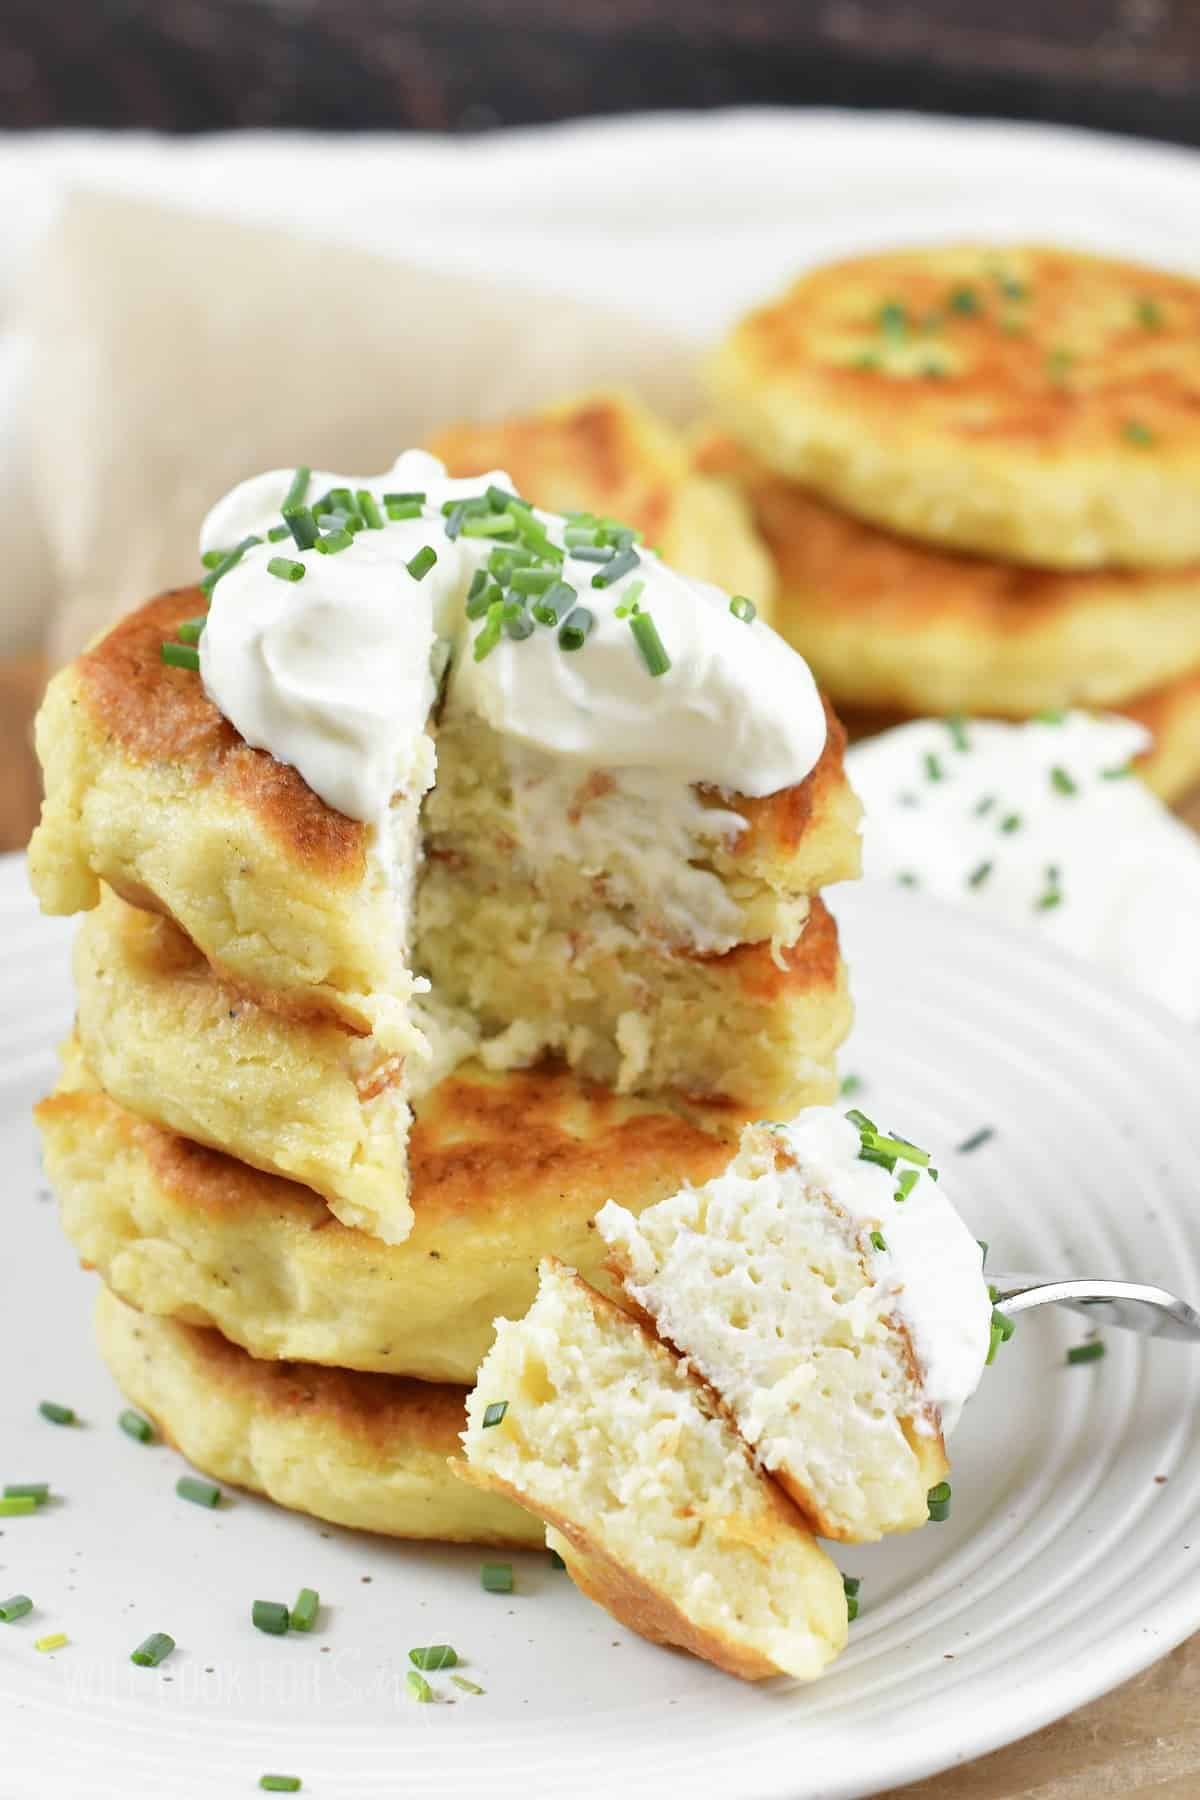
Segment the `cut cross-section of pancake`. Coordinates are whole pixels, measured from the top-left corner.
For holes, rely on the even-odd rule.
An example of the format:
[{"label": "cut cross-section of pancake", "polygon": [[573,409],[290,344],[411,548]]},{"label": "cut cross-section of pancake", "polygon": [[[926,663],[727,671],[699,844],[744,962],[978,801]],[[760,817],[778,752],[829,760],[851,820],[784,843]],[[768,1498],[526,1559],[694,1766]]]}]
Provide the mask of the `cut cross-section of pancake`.
[{"label": "cut cross-section of pancake", "polygon": [[743,318],[717,353],[712,372],[723,421],[749,449],[778,470],[858,516],[920,539],[1048,568],[1166,568],[1200,561],[1200,283],[1181,275],[1063,248],[1031,245],[933,245],[856,257],[807,272],[782,295]]},{"label": "cut cross-section of pancake", "polygon": [[548,1261],[542,1265],[538,1297],[525,1319],[498,1321],[497,1338],[468,1402],[465,1464],[455,1465],[465,1481],[518,1501],[550,1524],[548,1538],[583,1591],[644,1637],[690,1651],[747,1680],[783,1673],[814,1679],[846,1643],[847,1612],[841,1577],[781,1490],[757,1468],[708,1390],[646,1329],[561,1265]]},{"label": "cut cross-section of pancake", "polygon": [[1144,691],[1200,671],[1200,561],[1175,569],[1055,572],[943,549],[894,534],[832,506],[814,491],[775,473],[727,439],[711,434],[696,449],[701,466],[724,475],[745,494],[777,566],[776,627],[805,658],[839,708],[888,708],[919,714],[958,712],[1023,717],[1047,708],[1123,706]]},{"label": "cut cross-section of pancake", "polygon": [[64,1079],[35,1112],[47,1170],[69,1242],[121,1298],[148,1313],[215,1328],[259,1358],[282,1358],[452,1382],[470,1382],[492,1340],[495,1317],[525,1311],[535,1294],[539,1256],[556,1253],[604,1284],[595,1213],[613,1195],[632,1210],[675,1192],[682,1177],[703,1182],[725,1165],[732,1147],[717,1118],[712,1133],[637,1098],[620,1098],[558,1070],[494,1074],[466,1064],[419,1101],[410,1146],[414,1227],[405,1243],[390,1245],[340,1223],[312,1190],[259,1170],[136,1116],[99,1091],[74,1042],[66,1047]]},{"label": "cut cross-section of pancake", "polygon": [[402,1060],[329,1019],[285,1020],[219,980],[189,938],[163,916],[131,907],[105,888],[99,905],[83,919],[75,944],[76,1027],[84,1057],[107,1095],[134,1113],[262,1169],[289,1177],[317,1191],[340,1220],[393,1242],[402,1241],[412,1228],[406,1150],[411,1114],[401,1086]]},{"label": "cut cross-section of pancake", "polygon": [[864,1542],[921,1525],[928,1516],[927,1493],[948,1474],[944,1440],[981,1376],[991,1345],[992,1306],[983,1276],[981,1250],[934,1180],[925,1151],[878,1131],[861,1116],[813,1107],[788,1124],[747,1126],[738,1154],[724,1173],[644,1210],[639,1217],[612,1203],[597,1220],[626,1293],[720,1396],[745,1439],[823,1536]]},{"label": "cut cross-section of pancake", "polygon": [[519,1506],[501,1496],[472,1490],[454,1479],[450,1466],[464,1421],[465,1388],[290,1363],[257,1361],[213,1331],[144,1316],[102,1289],[95,1317],[101,1355],[124,1394],[195,1467],[214,1479],[263,1494],[280,1505],[349,1528],[404,1538],[516,1547],[540,1544],[543,1531]]},{"label": "cut cross-section of pancake", "polygon": [[771,619],[772,566],[755,534],[744,502],[691,466],[684,442],[628,393],[596,391],[537,412],[492,421],[455,424],[440,431],[428,446],[454,476],[479,476],[495,469],[505,469],[521,493],[549,511],[589,511],[627,521],[673,566],[688,574],[752,598],[765,618]]},{"label": "cut cross-section of pancake", "polygon": [[[102,886],[177,923],[224,983],[288,1020],[335,1019],[393,1058],[397,1106],[412,1096],[420,1062],[439,1060],[425,1027],[456,1012],[453,1042],[497,1065],[528,1065],[548,1051],[628,1090],[788,1106],[827,1092],[848,1015],[831,928],[819,913],[819,889],[858,872],[858,805],[843,776],[843,735],[802,661],[755,617],[753,605],[677,574],[612,521],[537,513],[490,480],[478,494],[415,452],[360,501],[375,527],[317,532],[316,554],[270,555],[288,473],[255,477],[214,508],[207,532],[241,537],[208,607],[200,589],[165,596],[130,616],[52,682],[38,725],[47,801],[30,849],[30,876],[46,910],[93,908]],[[732,1086],[726,1058],[704,1059],[703,1044],[728,1041],[752,986],[769,1068]],[[415,498],[386,491],[389,480],[425,483]]]}]

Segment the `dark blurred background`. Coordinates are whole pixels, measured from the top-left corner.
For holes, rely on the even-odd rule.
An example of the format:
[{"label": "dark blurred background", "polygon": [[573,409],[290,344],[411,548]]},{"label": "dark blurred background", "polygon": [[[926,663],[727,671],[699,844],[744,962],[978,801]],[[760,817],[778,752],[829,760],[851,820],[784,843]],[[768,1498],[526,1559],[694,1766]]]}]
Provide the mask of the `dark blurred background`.
[{"label": "dark blurred background", "polygon": [[11,129],[73,125],[189,132],[238,127],[473,131],[587,115],[738,104],[849,105],[1071,123],[1200,144],[1200,2],[1189,0],[825,0],[503,0],[44,0],[0,0],[0,126]]}]

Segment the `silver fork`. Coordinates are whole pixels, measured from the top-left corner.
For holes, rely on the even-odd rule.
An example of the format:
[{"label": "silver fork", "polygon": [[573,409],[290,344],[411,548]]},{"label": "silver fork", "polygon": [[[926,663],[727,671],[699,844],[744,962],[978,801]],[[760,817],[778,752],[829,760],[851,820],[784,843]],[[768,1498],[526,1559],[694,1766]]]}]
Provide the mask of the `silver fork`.
[{"label": "silver fork", "polygon": [[1200,1342],[1200,1311],[1160,1287],[1138,1283],[1087,1278],[1051,1281],[1029,1274],[988,1275],[988,1279],[996,1291],[996,1306],[1011,1318],[1040,1306],[1057,1303],[1082,1312],[1093,1326],[1121,1328],[1146,1335]]}]

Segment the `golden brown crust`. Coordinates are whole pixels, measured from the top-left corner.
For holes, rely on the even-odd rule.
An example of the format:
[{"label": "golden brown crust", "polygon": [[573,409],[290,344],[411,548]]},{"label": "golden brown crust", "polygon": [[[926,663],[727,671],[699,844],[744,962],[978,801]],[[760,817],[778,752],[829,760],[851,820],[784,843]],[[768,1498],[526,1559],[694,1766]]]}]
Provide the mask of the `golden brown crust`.
[{"label": "golden brown crust", "polygon": [[129,757],[138,762],[168,761],[185,770],[195,783],[219,786],[235,804],[252,812],[298,862],[319,870],[328,880],[355,884],[363,878],[367,827],[326,806],[294,769],[247,745],[208,698],[197,674],[162,664],[161,644],[173,638],[180,622],[205,610],[206,598],[198,587],[162,594],[127,616],[74,664],[80,702]]},{"label": "golden brown crust", "polygon": [[714,359],[713,372],[725,420],[744,442],[777,468],[860,515],[935,541],[1054,567],[1182,565],[1200,553],[1200,284],[1181,275],[1050,246],[969,244],[925,247],[861,256],[807,272],[782,295],[743,319]]},{"label": "golden brown crust", "polygon": [[814,995],[823,990],[835,991],[842,984],[843,972],[836,921],[820,897],[813,898],[803,932],[790,946],[774,948],[768,943],[743,944],[718,956],[694,956],[694,960],[706,962],[735,976],[742,989],[767,1003],[787,992]]},{"label": "golden brown crust", "polygon": [[1156,742],[1135,762],[1138,772],[1156,794],[1169,803],[1185,800],[1200,782],[1200,669],[1189,676],[1164,685],[1123,705],[1119,710],[1148,729]]},{"label": "golden brown crust", "polygon": [[942,549],[864,522],[773,471],[719,434],[710,434],[696,451],[701,466],[734,482],[746,496],[777,573],[776,627],[810,661],[819,680],[846,706],[1016,714],[1078,702],[1095,705],[1122,704],[1142,687],[1200,662],[1200,563],[1170,571],[1053,571]]},{"label": "golden brown crust", "polygon": [[720,797],[715,790],[700,788],[713,797],[714,803],[732,807],[746,822],[747,829],[738,838],[737,854],[742,857],[753,851],[784,856],[794,851],[813,821],[834,816],[847,791],[844,761],[846,734],[827,696],[821,696],[826,722],[826,735],[820,758],[802,782],[760,798],[741,795]]},{"label": "golden brown crust", "polygon": [[379,1374],[357,1374],[291,1362],[256,1361],[212,1331],[142,1315],[104,1290],[97,1305],[96,1328],[102,1355],[129,1399],[153,1420],[163,1438],[215,1479],[266,1494],[278,1503],[349,1527],[409,1538],[520,1546],[538,1542],[540,1535],[524,1512],[501,1501],[481,1505],[452,1479],[447,1467],[464,1423],[466,1390]]},{"label": "golden brown crust", "polygon": [[521,494],[550,511],[591,510],[620,520],[642,532],[648,544],[657,545],[669,521],[678,488],[687,475],[687,458],[667,430],[623,394],[595,393],[541,412],[487,422],[453,424],[438,432],[427,446],[454,477],[472,477],[500,468],[508,473]]}]

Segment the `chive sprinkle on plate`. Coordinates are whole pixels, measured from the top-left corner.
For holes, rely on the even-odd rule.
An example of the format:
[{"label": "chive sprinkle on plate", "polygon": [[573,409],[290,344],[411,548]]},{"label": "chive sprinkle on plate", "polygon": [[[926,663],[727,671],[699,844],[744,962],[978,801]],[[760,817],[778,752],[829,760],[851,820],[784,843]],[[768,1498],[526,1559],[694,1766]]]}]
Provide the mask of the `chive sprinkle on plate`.
[{"label": "chive sprinkle on plate", "polygon": [[409,1693],[413,1699],[421,1703],[432,1703],[435,1697],[433,1689],[423,1676],[414,1669],[408,1671],[406,1675],[406,1685]]},{"label": "chive sprinkle on plate", "polygon": [[416,1669],[426,1672],[435,1672],[457,1666],[459,1660],[456,1652],[452,1646],[443,1644],[410,1649],[409,1658]]},{"label": "chive sprinkle on plate", "polygon": [[170,1656],[176,1647],[175,1640],[168,1634],[161,1632],[154,1632],[145,1638],[130,1655],[131,1664],[141,1667],[157,1667]]},{"label": "chive sprinkle on plate", "polygon": [[72,1425],[77,1423],[77,1416],[72,1408],[52,1401],[42,1401],[38,1407],[39,1414],[48,1421],[60,1425]]},{"label": "chive sprinkle on plate", "polygon": [[949,1482],[941,1482],[930,1489],[927,1495],[928,1515],[931,1522],[945,1522],[950,1515],[952,1492]]},{"label": "chive sprinkle on plate", "polygon": [[0,1497],[0,1518],[26,1516],[38,1510],[38,1501],[29,1495]]},{"label": "chive sprinkle on plate", "polygon": [[1085,1364],[1101,1360],[1106,1354],[1106,1345],[1101,1340],[1094,1340],[1069,1348],[1065,1361],[1070,1365]]},{"label": "chive sprinkle on plate", "polygon": [[454,1685],[466,1693],[477,1696],[484,1694],[485,1690],[474,1682],[460,1675],[453,1675],[449,1678]]},{"label": "chive sprinkle on plate", "polygon": [[29,1614],[33,1608],[33,1601],[28,1595],[15,1594],[0,1602],[0,1622],[12,1623]]},{"label": "chive sprinkle on plate", "polygon": [[59,1632],[45,1635],[35,1640],[34,1647],[36,1651],[46,1653],[54,1651],[63,1647],[70,1642],[67,1634]]},{"label": "chive sprinkle on plate", "polygon": [[494,1593],[509,1594],[513,1592],[513,1569],[511,1563],[499,1563],[486,1562],[481,1565],[480,1575],[481,1585],[485,1592]]},{"label": "chive sprinkle on plate", "polygon": [[289,1628],[290,1615],[287,1606],[281,1602],[265,1600],[256,1600],[252,1603],[251,1616],[253,1625],[259,1630],[270,1635],[285,1635]]},{"label": "chive sprinkle on plate", "polygon": [[484,1429],[491,1428],[499,1425],[506,1415],[509,1403],[505,1400],[491,1403],[485,1408],[482,1424]]},{"label": "chive sprinkle on plate", "polygon": [[282,1793],[294,1793],[300,1791],[302,1786],[302,1781],[300,1777],[282,1774],[267,1774],[260,1776],[258,1787],[263,1791]]},{"label": "chive sprinkle on plate", "polygon": [[290,1627],[293,1631],[308,1632],[312,1630],[318,1614],[320,1602],[318,1591],[304,1586],[300,1591],[290,1613]]},{"label": "chive sprinkle on plate", "polygon": [[49,1497],[49,1485],[46,1481],[35,1483],[20,1483],[4,1485],[3,1498],[30,1498],[37,1505],[43,1505]]},{"label": "chive sprinkle on plate", "polygon": [[156,1434],[154,1425],[148,1418],[132,1409],[125,1409],[119,1414],[118,1423],[122,1431],[140,1443],[145,1444],[153,1442]]},{"label": "chive sprinkle on plate", "polygon": [[852,1622],[857,1618],[859,1609],[858,1596],[861,1585],[861,1578],[843,1576],[843,1586],[847,1604],[848,1621]]},{"label": "chive sprinkle on plate", "polygon": [[175,1490],[178,1497],[211,1509],[217,1507],[222,1497],[221,1489],[216,1484],[206,1480],[190,1476],[183,1476],[177,1480]]}]

